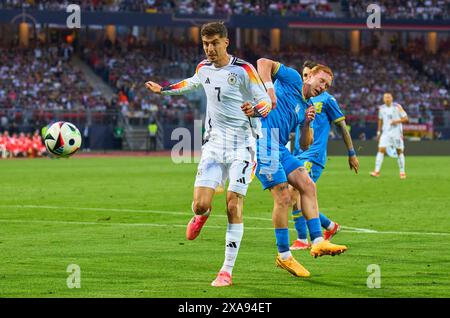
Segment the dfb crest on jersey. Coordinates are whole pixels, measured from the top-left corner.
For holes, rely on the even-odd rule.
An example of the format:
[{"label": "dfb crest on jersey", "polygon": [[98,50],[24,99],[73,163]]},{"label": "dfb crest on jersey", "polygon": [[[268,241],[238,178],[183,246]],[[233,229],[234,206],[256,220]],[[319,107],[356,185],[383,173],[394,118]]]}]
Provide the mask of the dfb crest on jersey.
[{"label": "dfb crest on jersey", "polygon": [[234,85],[235,85],[237,81],[237,74],[231,73],[228,76],[227,82],[229,83],[227,84]]}]

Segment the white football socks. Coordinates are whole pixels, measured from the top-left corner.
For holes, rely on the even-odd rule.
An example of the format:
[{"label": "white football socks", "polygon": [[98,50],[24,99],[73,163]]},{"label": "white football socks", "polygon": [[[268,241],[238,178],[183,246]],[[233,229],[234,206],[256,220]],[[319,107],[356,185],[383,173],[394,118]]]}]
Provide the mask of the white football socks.
[{"label": "white football socks", "polygon": [[398,160],[397,160],[400,171],[400,173],[405,173],[405,157],[403,153],[402,153],[398,156]]},{"label": "white football socks", "polygon": [[287,260],[290,256],[291,258],[292,254],[290,250],[287,250],[289,251],[279,253],[280,257],[283,260]]},{"label": "white football socks", "polygon": [[382,152],[378,152],[376,156],[375,168],[375,172],[379,172],[381,170],[382,162],[383,164],[384,154]]},{"label": "white football socks", "polygon": [[335,227],[335,223],[332,221],[330,221],[330,223],[328,227],[327,228],[328,231],[330,231]]},{"label": "white football socks", "polygon": [[325,240],[324,239],[321,235],[321,237],[318,237],[313,240],[312,244],[316,244],[321,242]]},{"label": "white football socks", "polygon": [[231,274],[237,257],[244,230],[243,223],[238,224],[227,224],[226,240],[225,255],[225,259],[221,271],[225,271]]}]

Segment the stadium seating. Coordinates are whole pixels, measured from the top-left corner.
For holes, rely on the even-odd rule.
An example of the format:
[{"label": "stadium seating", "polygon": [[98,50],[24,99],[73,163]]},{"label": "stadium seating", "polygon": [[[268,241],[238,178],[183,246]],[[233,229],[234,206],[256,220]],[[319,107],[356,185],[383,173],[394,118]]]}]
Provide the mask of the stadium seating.
[{"label": "stadium seating", "polygon": [[186,96],[164,96],[148,94],[144,84],[148,79],[158,82],[163,86],[175,81],[191,76],[198,62],[198,48],[194,46],[184,43],[176,45],[157,43],[144,49],[139,47],[131,48],[124,43],[125,48],[99,49],[86,47],[83,51],[83,59],[118,93],[118,106],[124,115],[129,114],[135,117],[140,115],[150,115],[167,123],[176,124],[190,122],[194,119],[195,103],[190,102]]},{"label": "stadium seating", "polygon": [[[341,11],[334,8],[330,3],[339,1],[319,0],[281,0],[276,2],[265,0],[233,0],[229,1],[219,0],[180,0],[174,1],[152,0],[85,0],[80,3],[82,10],[93,11],[104,11],[113,12],[122,11],[156,13],[174,13],[188,15],[192,14],[211,15],[259,15],[282,16],[303,16],[335,18],[342,15],[354,18],[363,18],[367,17],[366,7],[374,2],[370,0],[341,0]],[[384,0],[376,2],[380,4],[383,17],[391,19],[410,19],[431,20],[446,19],[450,17],[450,10],[448,4],[445,0],[421,0],[417,1],[399,0]],[[70,1],[43,0],[28,0],[24,1],[8,0],[0,0],[0,8],[31,8],[41,10],[61,10],[66,8]]]},{"label": "stadium seating", "polygon": [[[321,16],[334,17],[336,16],[327,0],[310,0],[288,1],[287,0],[275,2],[264,0],[255,0],[251,1],[237,0],[228,1],[216,0],[204,0],[202,1],[190,0],[166,1],[158,0],[92,0],[80,2],[82,10],[95,11],[128,11],[137,12],[160,13],[194,14],[213,15],[227,15],[231,14],[248,15],[288,15]],[[60,10],[65,8],[70,2],[66,1],[44,0],[34,0],[22,1],[0,0],[0,8],[33,8],[41,10]]]},{"label": "stadium seating", "polygon": [[[130,46],[123,42],[111,49],[101,45],[87,46],[82,50],[82,57],[117,93],[111,104],[88,84],[82,73],[62,56],[63,52],[53,47],[22,51],[18,49],[0,49],[0,78],[4,84],[0,89],[0,116],[3,122],[29,122],[38,119],[43,122],[48,119],[46,112],[54,110],[71,110],[74,116],[80,116],[79,110],[110,110],[134,117],[150,116],[159,119],[163,123],[179,125],[199,117],[199,101],[187,96],[161,96],[148,93],[143,84],[151,79],[164,85],[191,76],[202,57],[197,47],[184,43],[154,43],[150,46],[142,43]],[[258,51],[259,56],[271,57],[298,68],[307,58],[331,65],[335,73],[335,82],[330,91],[336,96],[350,122],[363,126],[368,122],[377,122],[377,105],[382,104],[382,92],[391,91],[397,101],[403,105],[414,122],[443,124],[442,111],[450,108],[448,97],[449,67],[443,54],[440,59],[424,54],[420,43],[413,43],[399,55],[373,51],[356,56],[349,56],[347,52],[336,48],[322,50],[304,48],[300,51],[293,47],[286,47],[273,56],[270,52]],[[240,53],[241,57],[249,60],[253,58]]]},{"label": "stadium seating", "polygon": [[71,111],[76,115],[84,114],[85,109],[103,111],[110,108],[109,103],[96,91],[88,84],[82,72],[70,63],[72,49],[64,43],[62,47],[53,46],[37,47],[24,50],[17,48],[13,49],[0,48],[0,80],[3,84],[0,88],[0,115],[2,128],[14,123],[23,124],[34,123],[36,128],[52,119],[52,112],[63,110]]},{"label": "stadium seating", "polygon": [[[394,19],[412,19],[429,20],[448,19],[450,16],[450,9],[446,0],[419,0],[415,1],[403,0],[382,0],[376,2],[381,8],[381,13],[385,18]],[[343,11],[348,12],[349,17],[358,18],[363,18],[367,17],[366,7],[375,2],[370,0],[347,0],[342,1]]]},{"label": "stadium seating", "polygon": [[424,123],[431,123],[435,120],[441,122],[442,118],[434,118],[434,113],[441,115],[439,110],[448,109],[448,91],[443,85],[434,82],[424,73],[414,68],[395,54],[391,54],[375,51],[369,52],[356,56],[349,56],[347,52],[330,48],[326,50],[304,50],[300,51],[284,49],[281,54],[273,57],[299,68],[305,59],[309,59],[330,65],[335,73],[335,80],[330,92],[335,95],[350,121],[363,126],[368,122],[377,122],[377,106],[382,105],[382,94],[387,91],[392,92],[396,101],[403,105],[413,122]]},{"label": "stadium seating", "polygon": [[[448,90],[442,83],[434,81],[425,73],[435,66],[439,69],[439,61],[430,62],[425,70],[418,70],[409,63],[395,54],[391,54],[375,51],[349,57],[348,52],[337,48],[317,49],[310,49],[304,48],[300,51],[293,47],[285,47],[278,53],[273,55],[269,52],[258,51],[259,57],[269,57],[281,61],[298,69],[306,59],[311,59],[330,65],[335,73],[335,81],[330,91],[334,94],[345,111],[350,122],[363,126],[368,122],[376,123],[377,117],[377,106],[382,105],[382,94],[387,91],[391,91],[394,95],[396,101],[403,104],[413,122],[422,123],[442,122],[442,118],[434,118],[441,115],[440,110],[448,109]],[[124,91],[133,105],[130,109],[157,109],[164,120],[168,120],[172,123],[177,123],[174,113],[174,109],[192,109],[191,103],[184,97],[163,97],[146,93],[142,83],[151,78],[163,84],[170,78],[181,78],[190,77],[193,73],[197,62],[203,58],[193,49],[186,54],[180,53],[173,58],[159,55],[157,59],[155,53],[161,51],[154,48],[140,48],[129,52],[115,53],[109,56],[101,50],[90,52],[88,56],[104,55],[102,66],[91,64],[98,71],[107,73],[109,83],[115,87],[117,91]],[[239,56],[252,61],[253,59],[240,52]],[[177,52],[176,47],[168,51]],[[195,116],[191,113],[189,117]]]}]

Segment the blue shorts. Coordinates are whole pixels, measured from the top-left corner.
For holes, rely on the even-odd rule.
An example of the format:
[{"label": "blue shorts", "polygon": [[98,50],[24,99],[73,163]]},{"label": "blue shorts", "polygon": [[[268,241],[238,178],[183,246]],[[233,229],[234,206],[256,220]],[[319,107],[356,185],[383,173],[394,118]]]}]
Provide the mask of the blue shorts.
[{"label": "blue shorts", "polygon": [[301,165],[305,167],[307,170],[309,175],[314,182],[315,184],[317,181],[320,177],[322,173],[324,168],[321,166],[307,159],[302,159],[298,158],[301,163]]},{"label": "blue shorts", "polygon": [[296,169],[302,166],[301,161],[290,153],[288,149],[283,144],[278,144],[277,148],[268,153],[266,148],[260,148],[259,144],[258,142],[257,152],[258,150],[257,161],[257,165],[255,174],[262,184],[264,190],[288,181],[287,176]]}]

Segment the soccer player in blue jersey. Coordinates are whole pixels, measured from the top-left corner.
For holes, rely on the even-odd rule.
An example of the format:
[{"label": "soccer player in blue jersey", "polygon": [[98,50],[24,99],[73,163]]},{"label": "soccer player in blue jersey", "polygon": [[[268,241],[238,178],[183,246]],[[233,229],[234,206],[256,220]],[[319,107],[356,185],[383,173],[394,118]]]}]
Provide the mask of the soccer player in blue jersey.
[{"label": "soccer player in blue jersey", "polygon": [[[263,131],[261,136],[257,141],[257,164],[256,175],[263,185],[263,189],[270,189],[274,202],[272,217],[275,230],[276,242],[278,253],[276,260],[276,265],[286,270],[295,276],[307,277],[311,274],[299,263],[294,259],[289,248],[288,218],[289,210],[292,206],[288,184],[292,185],[301,195],[302,212],[306,217],[312,243],[310,254],[315,257],[326,255],[336,255],[345,251],[348,247],[333,244],[323,238],[319,216],[316,188],[300,160],[294,157],[285,146],[289,139],[290,134],[297,126],[301,126],[301,133],[300,145],[304,150],[312,143],[313,133],[310,126],[315,114],[311,101],[311,97],[317,96],[327,90],[331,84],[333,77],[331,69],[323,65],[318,65],[312,69],[310,76],[304,82],[297,71],[278,62],[263,58],[258,60],[257,65],[258,72],[272,101],[277,103],[267,117],[261,119]],[[247,116],[254,116],[255,111],[248,102],[241,107]],[[272,76],[276,82],[272,84]]]},{"label": "soccer player in blue jersey", "polygon": [[[340,108],[335,98],[327,92],[325,92],[315,97],[310,98],[315,108],[316,114],[313,124],[314,134],[314,143],[305,151],[299,148],[300,131],[300,127],[297,127],[295,136],[294,145],[292,153],[299,159],[308,172],[312,180],[316,183],[320,177],[326,164],[328,138],[332,123],[340,128],[348,153],[348,159],[349,167],[358,173],[359,163],[354,150],[352,139],[345,123],[345,117]],[[294,220],[298,236],[290,248],[292,250],[306,249],[311,248],[307,238],[307,224],[305,219],[301,212],[301,202],[298,191],[291,187],[290,188],[294,204],[292,215]],[[323,228],[325,228],[324,235],[324,240],[330,240],[340,229],[340,225],[328,219],[323,213],[319,212],[320,221]],[[303,65],[302,75],[304,81],[308,78],[310,71],[318,64],[312,61],[306,61]]]}]

